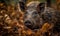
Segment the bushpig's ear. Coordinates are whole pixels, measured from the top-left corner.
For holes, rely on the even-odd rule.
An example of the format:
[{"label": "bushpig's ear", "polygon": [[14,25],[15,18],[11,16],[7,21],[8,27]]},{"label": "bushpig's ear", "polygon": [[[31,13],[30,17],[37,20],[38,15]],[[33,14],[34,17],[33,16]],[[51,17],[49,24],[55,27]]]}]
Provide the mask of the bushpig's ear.
[{"label": "bushpig's ear", "polygon": [[41,3],[37,6],[37,10],[39,14],[40,13],[44,11],[45,9],[45,3]]},{"label": "bushpig's ear", "polygon": [[24,2],[19,2],[19,6],[21,10],[21,11],[25,11],[25,9],[26,7]]}]

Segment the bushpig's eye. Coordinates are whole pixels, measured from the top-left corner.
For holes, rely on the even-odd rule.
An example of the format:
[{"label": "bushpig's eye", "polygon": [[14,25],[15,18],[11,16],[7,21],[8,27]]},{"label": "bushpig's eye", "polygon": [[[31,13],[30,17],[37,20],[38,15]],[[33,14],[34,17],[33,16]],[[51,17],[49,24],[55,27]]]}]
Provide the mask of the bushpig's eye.
[{"label": "bushpig's eye", "polygon": [[32,15],[34,18],[37,17],[38,13],[37,12],[33,12]]},{"label": "bushpig's eye", "polygon": [[25,15],[29,14],[27,13],[29,12],[25,12]]}]

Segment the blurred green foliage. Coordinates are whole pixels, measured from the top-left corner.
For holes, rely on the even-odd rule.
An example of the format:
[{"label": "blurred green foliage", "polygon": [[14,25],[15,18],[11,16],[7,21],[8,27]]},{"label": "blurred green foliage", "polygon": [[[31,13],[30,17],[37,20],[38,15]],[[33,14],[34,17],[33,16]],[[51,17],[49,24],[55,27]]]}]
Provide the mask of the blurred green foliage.
[{"label": "blurred green foliage", "polygon": [[51,0],[52,3],[56,3],[56,0]]},{"label": "blurred green foliage", "polygon": [[20,1],[18,0],[0,0],[0,2],[4,2],[5,4],[9,5],[13,4],[14,5],[18,3]]},{"label": "blurred green foliage", "polygon": [[[20,0],[0,0],[1,3],[1,1],[6,3],[8,5],[12,4],[16,5],[19,1]],[[51,0],[52,3],[56,3],[56,0]],[[45,0],[37,0],[38,1],[43,2],[47,1]],[[32,1],[36,1],[36,0],[32,0],[28,0],[28,2]]]}]

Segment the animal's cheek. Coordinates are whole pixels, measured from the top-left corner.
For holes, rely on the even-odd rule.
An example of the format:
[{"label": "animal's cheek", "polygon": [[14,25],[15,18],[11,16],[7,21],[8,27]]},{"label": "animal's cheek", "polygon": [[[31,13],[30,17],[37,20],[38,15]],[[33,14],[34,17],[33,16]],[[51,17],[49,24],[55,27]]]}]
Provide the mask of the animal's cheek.
[{"label": "animal's cheek", "polygon": [[38,19],[36,19],[34,20],[36,25],[39,25],[40,24],[40,20]]},{"label": "animal's cheek", "polygon": [[27,17],[24,16],[23,19],[25,21]]},{"label": "animal's cheek", "polygon": [[44,21],[41,17],[40,19],[40,25],[43,25],[44,23]]},{"label": "animal's cheek", "polygon": [[27,18],[27,16],[25,14],[23,17],[23,20]]}]

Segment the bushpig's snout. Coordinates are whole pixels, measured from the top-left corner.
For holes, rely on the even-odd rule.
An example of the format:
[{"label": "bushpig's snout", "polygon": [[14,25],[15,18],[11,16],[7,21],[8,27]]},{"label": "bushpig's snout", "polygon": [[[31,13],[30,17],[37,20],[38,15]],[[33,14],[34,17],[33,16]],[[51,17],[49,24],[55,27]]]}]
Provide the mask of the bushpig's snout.
[{"label": "bushpig's snout", "polygon": [[27,26],[31,26],[32,25],[31,21],[27,20],[23,23]]},{"label": "bushpig's snout", "polygon": [[32,26],[33,26],[31,21],[27,20],[24,22],[25,26],[29,27],[27,28],[32,28]]}]

